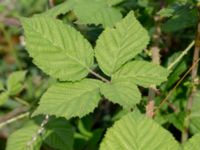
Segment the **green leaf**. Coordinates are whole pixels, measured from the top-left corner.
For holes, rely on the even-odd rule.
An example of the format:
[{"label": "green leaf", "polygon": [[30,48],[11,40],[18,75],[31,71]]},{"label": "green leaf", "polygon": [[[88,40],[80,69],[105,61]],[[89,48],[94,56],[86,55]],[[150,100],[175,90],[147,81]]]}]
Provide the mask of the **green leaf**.
[{"label": "green leaf", "polygon": [[95,55],[97,59],[99,65],[101,69],[106,75],[110,76],[114,73],[125,63],[133,58],[144,49],[147,45],[149,41],[149,37],[147,32],[136,19],[133,12],[131,11],[125,18],[118,23],[116,24],[115,28],[106,28],[100,36],[98,40],[95,49]]},{"label": "green leaf", "polygon": [[36,110],[34,114],[36,115],[39,114],[47,114],[54,115],[60,117],[64,117],[68,119],[72,118],[73,117],[82,117],[87,114],[93,111],[96,106],[97,106],[100,99],[101,98],[99,92],[99,87],[101,83],[100,81],[91,79],[85,79],[81,81],[73,83],[66,82],[56,83],[57,84],[51,86],[42,97],[40,101],[39,106]]},{"label": "green leaf", "polygon": [[23,127],[20,129],[11,134],[8,139],[6,150],[40,150],[41,143],[42,139],[39,137],[37,139],[31,146],[28,146],[28,144],[31,140],[32,142],[32,137],[36,134],[39,128],[39,126],[38,126],[32,122],[30,123],[29,123],[24,127]]},{"label": "green leaf", "polygon": [[126,0],[105,0],[109,6],[117,5],[118,4],[123,2],[124,1]]},{"label": "green leaf", "polygon": [[122,18],[121,12],[116,9],[108,6],[105,2],[96,0],[79,0],[77,4],[75,5],[73,10],[78,19],[77,23],[78,22],[80,24],[93,24],[97,25],[101,24],[105,27],[109,26],[110,27],[111,27]]},{"label": "green leaf", "polygon": [[172,8],[163,8],[156,14],[158,14],[162,17],[171,17],[173,14],[175,10]]},{"label": "green leaf", "polygon": [[126,109],[134,108],[133,107],[134,105],[138,103],[141,99],[141,95],[139,90],[135,84],[128,82],[115,82],[111,83],[107,83],[103,84],[102,85],[100,88],[101,92],[106,98],[114,103],[117,103],[124,107]]},{"label": "green leaf", "polygon": [[144,61],[139,61],[135,60],[137,61],[132,61],[126,64],[118,71],[113,75],[112,79],[114,82],[117,81],[128,81],[132,83],[146,87],[150,86],[151,85],[158,85],[164,81],[167,80],[168,73],[167,69],[164,68],[160,66],[159,65]]},{"label": "green leaf", "polygon": [[65,14],[70,11],[73,11],[77,18],[77,22],[75,23],[82,24],[93,24],[97,25],[101,24],[105,27],[110,26],[112,26],[122,18],[122,15],[119,10],[118,10],[110,6],[113,5],[120,3],[123,0],[117,0],[113,1],[107,0],[82,0],[67,0],[67,1],[53,8],[42,14],[50,17],[55,17],[61,14]]},{"label": "green leaf", "polygon": [[26,73],[26,71],[16,71],[9,75],[7,82],[7,88],[10,96],[11,95],[15,95],[19,93],[23,89],[23,85],[22,82],[24,81]]},{"label": "green leaf", "polygon": [[177,150],[179,149],[179,145],[169,132],[152,120],[140,114],[137,114],[134,112],[127,114],[118,121],[107,131],[103,141],[100,146],[100,150]]},{"label": "green leaf", "polygon": [[4,104],[8,99],[9,98],[9,94],[6,90],[5,92],[0,93],[0,106]]},{"label": "green leaf", "polygon": [[93,63],[93,50],[90,44],[80,33],[70,26],[58,20],[46,17],[34,17],[30,19],[22,19],[22,22],[25,32],[26,39],[25,37],[26,46],[30,55],[33,59],[34,63],[46,73],[55,78],[65,81],[74,81],[79,80],[85,77],[89,73],[89,69]]},{"label": "green leaf", "polygon": [[60,4],[56,6],[51,9],[48,10],[41,15],[46,15],[46,16],[55,18],[56,17],[61,14],[65,14],[71,10],[72,10],[76,2],[75,0],[67,0],[67,1]]},{"label": "green leaf", "polygon": [[184,150],[199,150],[200,146],[200,134],[197,134],[195,135],[187,141],[184,145]]},{"label": "green leaf", "polygon": [[64,119],[62,118],[56,119],[57,118],[50,120],[48,124],[45,127],[46,131],[47,129],[45,140],[44,142],[46,143],[50,146],[56,149],[63,150],[72,150],[73,148],[73,133],[74,131],[70,124]]},{"label": "green leaf", "polygon": [[198,18],[197,12],[196,9],[192,8],[191,5],[185,4],[187,5],[181,5],[176,8],[174,16],[172,17],[168,20],[162,25],[162,30],[165,32],[173,32],[177,31],[182,30],[189,27],[194,26],[197,24]]},{"label": "green leaf", "polygon": [[5,90],[3,82],[0,80],[0,91],[1,91]]}]

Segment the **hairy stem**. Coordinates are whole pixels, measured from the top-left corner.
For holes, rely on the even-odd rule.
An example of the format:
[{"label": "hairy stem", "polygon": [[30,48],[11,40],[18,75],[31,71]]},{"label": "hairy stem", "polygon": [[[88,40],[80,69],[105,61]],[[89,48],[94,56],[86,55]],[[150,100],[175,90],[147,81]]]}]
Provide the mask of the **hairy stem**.
[{"label": "hairy stem", "polygon": [[[193,68],[191,73],[192,81],[192,89],[190,94],[189,97],[186,108],[186,116],[184,122],[184,129],[182,133],[182,142],[185,142],[188,138],[189,134],[189,130],[190,118],[189,116],[191,112],[193,102],[193,98],[196,92],[196,87],[198,84],[198,79],[199,81],[197,73],[198,71],[198,62]],[[200,18],[199,21],[197,27],[197,31],[195,41],[195,47],[193,57],[193,64],[195,64],[198,59],[199,61],[200,45]],[[200,5],[197,6],[199,17],[200,17]]]}]

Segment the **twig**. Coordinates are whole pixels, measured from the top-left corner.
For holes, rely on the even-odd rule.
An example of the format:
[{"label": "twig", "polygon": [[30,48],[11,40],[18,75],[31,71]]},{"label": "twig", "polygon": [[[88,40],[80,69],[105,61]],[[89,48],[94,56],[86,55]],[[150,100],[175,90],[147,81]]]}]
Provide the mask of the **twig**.
[{"label": "twig", "polygon": [[29,112],[27,112],[22,114],[21,114],[15,117],[5,121],[5,122],[0,123],[0,129],[5,126],[11,123],[19,120],[28,116],[29,114]]},{"label": "twig", "polygon": [[170,70],[183,58],[194,45],[195,43],[193,40],[184,51],[183,49],[183,51],[176,60],[171,63],[167,68],[169,70]]}]

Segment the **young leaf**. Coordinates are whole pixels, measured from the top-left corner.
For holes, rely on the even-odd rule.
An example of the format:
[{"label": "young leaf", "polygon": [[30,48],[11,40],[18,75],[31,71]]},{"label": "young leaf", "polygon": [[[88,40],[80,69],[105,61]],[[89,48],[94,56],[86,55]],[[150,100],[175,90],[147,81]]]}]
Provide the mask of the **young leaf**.
[{"label": "young leaf", "polygon": [[197,134],[195,135],[185,143],[184,148],[184,150],[199,150],[200,146],[200,134]]},{"label": "young leaf", "polygon": [[141,100],[141,96],[140,92],[135,84],[128,82],[115,82],[111,83],[107,83],[103,84],[102,85],[100,88],[101,92],[106,98],[114,103],[117,103],[124,107],[125,109],[129,109],[131,108]]},{"label": "young leaf", "polygon": [[97,25],[101,24],[105,27],[109,26],[110,27],[111,27],[122,18],[122,16],[120,12],[116,9],[108,6],[105,2],[96,0],[80,0],[75,6],[73,10],[78,19],[77,23],[78,22],[80,24],[93,24]]},{"label": "young leaf", "polygon": [[149,41],[149,37],[147,32],[141,25],[137,20],[134,15],[134,12],[131,11],[124,19],[117,23],[115,28],[106,28],[100,36],[97,42],[95,49],[95,55],[97,59],[99,65],[101,69],[106,75],[110,76],[114,73],[125,63],[133,58],[144,49],[147,45]]},{"label": "young leaf", "polygon": [[26,73],[26,71],[16,71],[9,75],[7,83],[7,88],[10,96],[11,95],[15,95],[19,93],[23,88],[23,84],[22,83],[25,77]]},{"label": "young leaf", "polygon": [[40,127],[32,122],[30,124],[30,122],[24,127],[23,127],[20,129],[11,134],[8,139],[6,150],[40,150],[41,142],[42,140],[39,136],[37,139],[32,145],[28,145],[28,143],[32,140],[33,134],[34,136],[37,132],[39,128]]},{"label": "young leaf", "polygon": [[113,81],[128,81],[142,86],[147,87],[151,85],[158,85],[164,81],[167,80],[168,73],[167,69],[164,68],[156,64],[151,63],[144,61],[131,61],[123,66],[120,70],[115,73],[112,78]]},{"label": "young leaf", "polygon": [[115,123],[114,126],[109,129],[106,134],[100,146],[100,150],[177,150],[179,149],[179,145],[169,132],[152,120],[140,114],[135,114],[137,113],[133,112],[127,115],[123,116],[120,120]]},{"label": "young leaf", "polygon": [[79,80],[87,76],[89,68],[93,65],[93,50],[91,46],[87,40],[77,31],[73,28],[66,24],[58,20],[46,17],[34,17],[30,19],[22,19],[22,23],[25,31],[26,40],[26,46],[30,55],[33,59],[34,63],[46,73],[50,75],[55,78],[57,78],[63,81],[72,81]]},{"label": "young leaf", "polygon": [[48,144],[50,146],[56,149],[63,150],[72,150],[73,148],[73,129],[70,125],[65,119],[61,118],[57,119],[54,119],[50,120],[50,121],[45,127],[45,128],[47,132],[45,133],[46,135],[45,140],[44,142]]},{"label": "young leaf", "polygon": [[72,118],[73,117],[81,117],[93,111],[96,106],[97,106],[100,99],[99,88],[101,82],[96,80],[90,79],[85,79],[81,81],[73,83],[65,82],[57,83],[49,88],[46,92],[42,97],[40,101],[39,105],[34,114],[36,115],[39,114],[47,114],[54,115],[60,117],[64,117],[68,119]]},{"label": "young leaf", "polygon": [[0,106],[4,104],[8,99],[9,98],[9,94],[8,91],[7,91],[0,93]]}]

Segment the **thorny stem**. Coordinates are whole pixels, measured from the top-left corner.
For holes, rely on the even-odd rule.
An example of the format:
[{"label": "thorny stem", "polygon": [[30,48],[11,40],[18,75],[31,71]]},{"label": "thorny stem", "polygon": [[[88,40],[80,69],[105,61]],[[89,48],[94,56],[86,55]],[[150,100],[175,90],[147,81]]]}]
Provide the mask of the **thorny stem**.
[{"label": "thorny stem", "polygon": [[45,130],[45,128],[44,128],[47,123],[48,123],[49,119],[49,115],[45,115],[45,118],[42,122],[40,126],[40,127],[35,135],[33,135],[32,139],[28,142],[27,143],[27,147],[29,147],[30,148],[37,139],[37,138],[43,134]]},{"label": "thorny stem", "polygon": [[[192,89],[190,94],[189,97],[186,108],[186,116],[184,122],[184,128],[182,134],[182,142],[185,142],[188,138],[189,134],[189,130],[190,118],[189,116],[191,112],[193,102],[193,98],[196,92],[196,87],[198,84],[198,79],[199,81],[197,73],[198,71],[198,64],[196,64],[195,67],[194,66],[191,73],[192,81]],[[200,18],[197,26],[197,31],[195,41],[195,47],[193,57],[193,63],[194,65],[196,61],[199,60],[200,46]],[[199,18],[200,16],[200,5],[197,5],[198,12]]]}]

